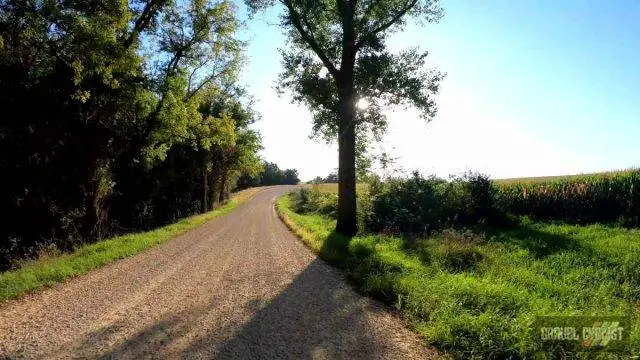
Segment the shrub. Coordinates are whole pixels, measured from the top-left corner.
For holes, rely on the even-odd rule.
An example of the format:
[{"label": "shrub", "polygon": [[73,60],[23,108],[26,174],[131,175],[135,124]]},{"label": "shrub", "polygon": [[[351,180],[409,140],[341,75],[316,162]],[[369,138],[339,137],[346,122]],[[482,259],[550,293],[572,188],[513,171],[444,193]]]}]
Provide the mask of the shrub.
[{"label": "shrub", "polygon": [[442,199],[437,189],[438,185],[442,185],[444,181],[434,177],[424,178],[416,172],[410,177],[405,179],[399,178],[390,179],[384,182],[380,190],[372,199],[372,208],[373,214],[366,228],[376,231],[387,231],[407,233],[427,233],[442,228],[445,214],[442,205]]},{"label": "shrub", "polygon": [[367,180],[366,185],[360,187],[357,191],[357,224],[360,232],[366,232],[368,225],[372,220],[374,216],[372,199],[380,190],[382,182],[380,180],[378,176],[370,176]]},{"label": "shrub", "polygon": [[315,213],[327,215],[333,218],[337,218],[337,201],[338,199],[337,194],[327,193],[322,192],[315,186],[310,188],[305,187],[292,192],[291,197],[293,201],[293,207],[295,211],[301,214]]},{"label": "shrub", "polygon": [[425,234],[441,230],[447,227],[465,227],[472,226],[490,221],[498,215],[494,200],[495,189],[490,179],[485,175],[473,173],[467,173],[459,177],[455,177],[448,181],[432,176],[425,178],[415,171],[411,177],[390,179],[380,185],[378,189],[371,194],[372,212],[367,224],[368,229],[375,231],[389,231],[393,232]]}]

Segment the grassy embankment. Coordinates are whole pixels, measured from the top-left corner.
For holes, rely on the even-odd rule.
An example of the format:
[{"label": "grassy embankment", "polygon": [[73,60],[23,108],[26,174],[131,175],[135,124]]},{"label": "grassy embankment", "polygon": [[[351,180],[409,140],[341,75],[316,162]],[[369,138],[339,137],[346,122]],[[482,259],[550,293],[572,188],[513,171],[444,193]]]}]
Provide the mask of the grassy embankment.
[{"label": "grassy embankment", "polygon": [[[314,251],[327,261],[343,269],[359,291],[397,306],[412,328],[432,344],[458,358],[530,358],[540,351],[554,358],[561,355],[565,348],[552,349],[534,340],[532,326],[535,315],[631,315],[632,327],[631,348],[636,355],[640,350],[640,322],[638,314],[640,295],[640,230],[631,230],[601,225],[582,226],[525,222],[513,229],[488,232],[482,236],[449,233],[420,240],[409,241],[398,237],[379,235],[361,235],[350,240],[333,232],[335,221],[328,217],[314,213],[301,215],[293,211],[291,197],[285,196],[278,199],[277,208],[285,222]],[[326,191],[331,191],[331,185],[324,185]]]},{"label": "grassy embankment", "polygon": [[32,291],[59,283],[70,277],[80,275],[117,260],[134,255],[148,248],[165,242],[216,217],[229,213],[240,204],[250,199],[263,188],[252,188],[235,193],[229,202],[212,211],[202,214],[183,219],[175,223],[150,231],[123,235],[95,243],[81,246],[71,253],[44,255],[35,260],[26,261],[13,270],[0,273],[0,301],[11,299]]}]

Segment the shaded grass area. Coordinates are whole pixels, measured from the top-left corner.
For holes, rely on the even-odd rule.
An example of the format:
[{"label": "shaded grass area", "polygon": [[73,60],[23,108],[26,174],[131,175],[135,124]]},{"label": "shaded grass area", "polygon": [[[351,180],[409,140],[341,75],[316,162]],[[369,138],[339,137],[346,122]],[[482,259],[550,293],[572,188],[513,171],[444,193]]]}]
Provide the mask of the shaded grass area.
[{"label": "shaded grass area", "polygon": [[176,236],[201,225],[214,218],[228,213],[264,188],[252,188],[240,192],[234,195],[230,201],[213,211],[183,219],[175,223],[153,230],[146,232],[127,234],[91,244],[81,246],[71,253],[43,256],[35,260],[25,262],[16,269],[0,273],[0,301],[12,299],[32,291],[59,283],[71,277],[83,274],[114,261],[134,255],[148,248],[167,241]]},{"label": "shaded grass area", "polygon": [[379,235],[362,235],[350,239],[333,232],[335,221],[318,214],[297,214],[292,210],[290,197],[278,198],[277,209],[284,221],[314,251],[327,261],[343,269],[352,283],[362,292],[396,306],[413,328],[439,349],[458,358],[497,359],[506,358],[531,358],[542,352],[550,358],[559,358],[574,350],[573,343],[552,348],[534,340],[533,325],[536,315],[630,315],[632,324],[630,352],[637,355],[640,350],[640,321],[638,315],[640,289],[640,231],[595,225],[579,226],[524,222],[512,229],[488,231],[484,236],[448,232],[426,239],[408,239]]}]

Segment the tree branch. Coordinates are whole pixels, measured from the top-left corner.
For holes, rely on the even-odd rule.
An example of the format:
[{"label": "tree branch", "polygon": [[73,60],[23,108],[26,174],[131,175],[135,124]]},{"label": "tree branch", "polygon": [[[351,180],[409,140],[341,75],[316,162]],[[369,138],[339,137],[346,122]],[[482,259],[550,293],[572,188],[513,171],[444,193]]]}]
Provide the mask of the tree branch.
[{"label": "tree branch", "polygon": [[130,47],[138,34],[146,29],[149,24],[153,18],[162,7],[166,4],[166,0],[151,0],[147,2],[139,18],[135,22],[132,30],[124,41],[123,44],[124,48],[126,49]]},{"label": "tree branch", "polygon": [[360,28],[364,27],[366,19],[373,10],[376,4],[377,5],[379,1],[380,0],[372,0],[372,1],[369,5],[365,10],[361,19],[359,26]]},{"label": "tree branch", "polygon": [[184,99],[184,101],[188,101],[189,100],[199,91],[207,84],[214,80],[216,78],[225,74],[229,73],[231,70],[230,66],[226,66],[225,68],[216,73],[215,72],[210,75],[199,84],[196,88],[192,90],[187,93]]},{"label": "tree branch", "polygon": [[360,48],[365,40],[370,37],[380,32],[384,31],[396,23],[410,10],[417,4],[418,0],[411,0],[409,4],[400,11],[386,23],[383,24],[374,29],[359,40],[356,46],[358,48]]},{"label": "tree branch", "polygon": [[206,59],[202,62],[197,66],[196,66],[190,74],[188,78],[188,80],[187,91],[191,91],[192,84],[193,78],[197,71],[199,70],[206,65],[209,61],[209,59]]},{"label": "tree branch", "polygon": [[282,3],[287,7],[292,22],[294,26],[298,31],[303,40],[309,44],[309,45],[319,58],[332,76],[337,79],[339,76],[339,71],[323,51],[320,47],[315,38],[308,32],[304,28],[301,22],[301,16],[295,9],[291,1],[292,0],[282,0]]}]

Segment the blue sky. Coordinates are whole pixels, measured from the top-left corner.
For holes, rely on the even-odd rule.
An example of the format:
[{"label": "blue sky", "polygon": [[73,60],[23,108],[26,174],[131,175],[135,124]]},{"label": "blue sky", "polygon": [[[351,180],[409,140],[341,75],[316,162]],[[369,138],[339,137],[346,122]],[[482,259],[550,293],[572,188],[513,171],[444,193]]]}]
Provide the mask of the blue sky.
[{"label": "blue sky", "polygon": [[[482,171],[495,178],[567,174],[626,168],[640,165],[640,147],[637,140],[640,136],[640,2],[634,0],[594,1],[503,1],[445,1],[440,2],[446,14],[439,23],[422,27],[411,25],[402,33],[394,36],[388,44],[395,50],[415,45],[430,52],[429,65],[447,73],[438,98],[439,113],[430,124],[423,123],[414,111],[389,111],[389,130],[382,144],[374,144],[374,151],[388,151],[397,158],[398,168],[443,176],[468,170]],[[337,167],[337,147],[309,139],[311,119],[306,108],[290,104],[288,97],[278,98],[273,88],[281,67],[278,48],[285,46],[285,39],[276,25],[278,9],[274,8],[250,21],[242,36],[250,41],[247,54],[249,62],[241,78],[257,101],[256,107],[263,119],[255,126],[263,133],[264,143],[263,157],[284,167],[298,168],[303,180],[326,174]]]}]

